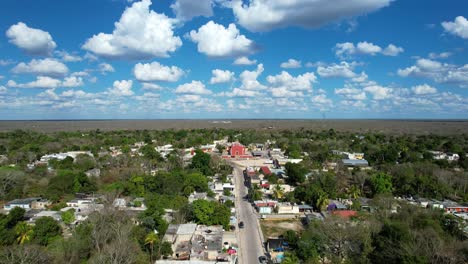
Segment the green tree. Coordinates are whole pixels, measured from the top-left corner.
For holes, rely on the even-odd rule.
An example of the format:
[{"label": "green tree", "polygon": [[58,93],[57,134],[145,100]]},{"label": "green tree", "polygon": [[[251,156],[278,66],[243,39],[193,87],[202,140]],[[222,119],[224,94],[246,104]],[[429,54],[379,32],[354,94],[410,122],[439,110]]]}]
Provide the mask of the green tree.
[{"label": "green tree", "polygon": [[21,245],[31,240],[32,238],[33,232],[32,227],[25,222],[23,221],[19,222],[18,222],[15,227],[15,231],[17,236],[17,240],[16,241]]},{"label": "green tree", "polygon": [[172,246],[170,242],[165,241],[161,244],[160,249],[160,254],[165,258],[172,255],[173,253]]},{"label": "green tree", "polygon": [[303,183],[305,180],[305,175],[307,171],[301,164],[289,162],[285,164],[286,172],[287,176],[288,176],[287,180],[290,184],[295,185],[297,185],[297,183]]},{"label": "green tree", "polygon": [[195,150],[195,154],[192,159],[190,167],[198,170],[205,175],[210,175],[212,174],[212,170],[210,166],[211,158],[212,157],[208,154],[199,149]]},{"label": "green tree", "polygon": [[35,225],[33,229],[34,237],[35,240],[40,244],[46,246],[61,233],[61,229],[58,223],[51,217],[40,217],[35,221]]},{"label": "green tree", "polygon": [[391,193],[393,188],[392,185],[392,177],[384,172],[373,174],[370,179],[371,188],[372,190],[374,195],[387,193]]},{"label": "green tree", "polygon": [[213,201],[197,200],[192,203],[192,210],[194,219],[198,224],[209,225],[222,225],[225,229],[229,229],[229,223],[230,209],[226,206]]},{"label": "green tree", "polygon": [[154,244],[156,244],[159,242],[159,238],[157,234],[155,232],[151,232],[147,234],[145,238],[145,245],[149,245],[150,249],[150,263],[154,262],[153,261],[153,256]]},{"label": "green tree", "polygon": [[64,223],[68,225],[72,224],[75,220],[75,209],[71,208],[73,209],[70,209],[61,213],[61,218]]},{"label": "green tree", "polygon": [[286,264],[295,264],[299,263],[299,259],[295,254],[287,252],[286,254],[285,252],[285,256],[281,263]]},{"label": "green tree", "polygon": [[144,146],[140,149],[140,150],[144,157],[150,160],[161,160],[162,157],[161,157],[160,153],[156,151],[154,146],[152,144],[148,144]]},{"label": "green tree", "polygon": [[284,189],[278,184],[276,184],[273,190],[273,197],[278,200],[283,198],[284,196]]},{"label": "green tree", "polygon": [[98,190],[97,189],[96,183],[88,177],[85,173],[81,172],[77,174],[76,174],[74,178],[73,191],[76,193],[82,192],[84,193],[88,193],[94,191]]},{"label": "green tree", "polygon": [[8,215],[7,220],[7,228],[13,228],[18,222],[23,221],[25,212],[26,212],[25,209],[18,207],[13,207],[15,208],[11,209]]}]

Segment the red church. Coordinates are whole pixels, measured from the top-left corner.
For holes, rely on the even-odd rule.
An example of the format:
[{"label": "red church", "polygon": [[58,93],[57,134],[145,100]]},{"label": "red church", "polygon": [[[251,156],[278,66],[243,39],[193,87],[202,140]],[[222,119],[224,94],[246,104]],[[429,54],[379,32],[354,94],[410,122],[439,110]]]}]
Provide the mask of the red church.
[{"label": "red church", "polygon": [[229,155],[233,158],[249,158],[253,157],[251,155],[246,153],[246,147],[238,142],[234,142],[231,146],[229,150]]}]

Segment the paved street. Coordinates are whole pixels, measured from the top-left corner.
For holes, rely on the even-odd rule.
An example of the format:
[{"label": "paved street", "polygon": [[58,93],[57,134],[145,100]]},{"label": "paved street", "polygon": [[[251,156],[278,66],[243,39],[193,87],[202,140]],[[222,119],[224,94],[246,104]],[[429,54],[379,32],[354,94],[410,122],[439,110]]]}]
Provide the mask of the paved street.
[{"label": "paved street", "polygon": [[242,229],[238,228],[239,236],[239,245],[240,249],[239,264],[250,264],[259,263],[258,257],[264,255],[263,247],[260,236],[259,221],[257,214],[254,213],[254,209],[248,201],[243,199],[248,193],[247,188],[244,184],[243,169],[246,168],[239,165],[237,165],[234,170],[234,174],[236,187],[236,209],[238,218],[238,222],[243,221],[246,226]]}]

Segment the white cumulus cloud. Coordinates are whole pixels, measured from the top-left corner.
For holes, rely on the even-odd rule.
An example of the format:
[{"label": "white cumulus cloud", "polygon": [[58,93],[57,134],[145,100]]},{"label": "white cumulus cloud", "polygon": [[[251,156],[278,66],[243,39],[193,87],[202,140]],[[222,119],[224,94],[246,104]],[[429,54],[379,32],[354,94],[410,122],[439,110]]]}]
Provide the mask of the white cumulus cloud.
[{"label": "white cumulus cloud", "polygon": [[445,31],[449,33],[460,37],[464,39],[468,39],[468,21],[465,17],[461,16],[457,16],[453,22],[447,22],[445,21],[441,23],[441,24]]},{"label": "white cumulus cloud", "polygon": [[115,70],[111,64],[105,63],[100,63],[99,66],[99,70],[102,74],[106,74],[108,72],[115,72]]},{"label": "white cumulus cloud", "polygon": [[144,63],[146,64],[140,63],[136,64],[133,70],[135,78],[139,81],[144,82],[163,81],[170,82],[175,82],[179,80],[185,72],[183,70],[175,66],[165,66],[156,61],[151,63]]},{"label": "white cumulus cloud", "polygon": [[354,100],[364,100],[367,98],[365,92],[360,89],[345,87],[346,88],[335,89],[335,94],[337,94],[343,96],[347,99]]},{"label": "white cumulus cloud", "polygon": [[257,63],[257,60],[250,60],[248,57],[244,56],[243,56],[238,58],[234,61],[234,63],[232,64],[237,65],[253,65]]},{"label": "white cumulus cloud", "polygon": [[287,0],[250,0],[246,1],[236,0],[232,2],[232,9],[240,25],[252,31],[268,31],[273,29],[291,26],[297,26],[307,28],[317,28],[326,24],[344,19],[362,15],[372,12],[389,5],[392,0],[337,0],[333,1],[327,0]]},{"label": "white cumulus cloud", "polygon": [[205,95],[212,94],[212,92],[206,88],[206,87],[202,82],[198,81],[193,81],[190,83],[186,83],[178,86],[175,91],[176,94],[188,94],[201,95]]},{"label": "white cumulus cloud", "polygon": [[396,56],[405,51],[404,49],[393,44],[389,44],[386,48],[382,48],[379,46],[370,42],[365,41],[363,42],[358,42],[355,46],[352,42],[337,43],[335,47],[335,53],[337,57],[341,58],[345,58],[350,56],[363,54],[364,55],[371,55],[373,56],[377,54],[381,54],[387,56]]},{"label": "white cumulus cloud", "polygon": [[280,67],[283,68],[298,68],[302,67],[301,61],[300,61],[293,59],[289,59],[289,60],[280,64]]},{"label": "white cumulus cloud", "polygon": [[357,74],[353,71],[354,65],[353,63],[348,63],[343,61],[339,64],[334,64],[326,66],[318,66],[317,69],[317,74],[325,78],[334,78],[338,77],[347,78],[353,78],[357,76]]},{"label": "white cumulus cloud", "polygon": [[299,75],[295,77],[283,70],[280,74],[273,76],[271,75],[267,77],[267,81],[274,87],[278,88],[279,87],[284,87],[291,91],[310,91],[312,88],[312,83],[316,82],[316,77],[314,73],[309,72]]},{"label": "white cumulus cloud", "polygon": [[198,31],[192,30],[189,35],[190,40],[197,43],[198,51],[210,57],[233,57],[253,53],[255,49],[255,45],[254,42],[243,35],[241,35],[235,24],[231,24],[226,28],[222,25],[216,23],[212,21],[210,21],[199,28]]},{"label": "white cumulus cloud", "polygon": [[404,50],[402,47],[398,47],[392,44],[389,44],[386,48],[382,50],[382,54],[388,56],[396,56],[405,51]]},{"label": "white cumulus cloud", "polygon": [[82,78],[74,76],[67,77],[63,80],[58,79],[46,76],[37,76],[36,80],[26,83],[16,83],[15,81],[11,80],[8,81],[7,86],[14,88],[37,88],[50,89],[62,87],[68,87],[66,88],[82,86],[84,84]]},{"label": "white cumulus cloud", "polygon": [[155,57],[168,57],[170,52],[173,52],[183,44],[179,37],[175,36],[173,30],[178,20],[168,18],[166,15],[157,13],[150,9],[151,0],[143,0],[140,2],[136,2],[125,10],[119,21],[115,23],[115,28],[112,34],[102,33],[95,35],[86,41],[82,48],[91,52],[99,56],[118,59],[126,58],[133,59],[149,59]]},{"label": "white cumulus cloud", "polygon": [[119,81],[114,81],[113,86],[112,88],[108,88],[108,92],[112,95],[117,96],[131,96],[135,93],[131,90],[133,83],[133,81],[131,80],[123,80]]},{"label": "white cumulus cloud", "polygon": [[12,70],[13,73],[18,74],[31,74],[47,76],[57,77],[66,75],[69,71],[66,65],[59,61],[55,59],[45,58],[47,59],[34,59],[27,63],[22,62],[15,66]]},{"label": "white cumulus cloud", "polygon": [[20,22],[14,25],[13,25],[7,30],[6,35],[9,38],[9,42],[15,45],[26,52],[33,55],[49,55],[55,49],[57,45],[53,40],[51,35],[47,32],[42,30],[29,27],[23,22]]},{"label": "white cumulus cloud", "polygon": [[210,17],[213,15],[212,4],[212,0],[196,0],[198,1],[190,0],[177,0],[170,6],[177,18],[181,20],[186,21],[190,20],[195,17],[199,16]]},{"label": "white cumulus cloud", "polygon": [[362,90],[371,94],[372,94],[374,100],[382,100],[390,98],[392,90],[389,88],[383,87],[379,85],[374,85],[366,87]]},{"label": "white cumulus cloud", "polygon": [[228,70],[225,70],[215,69],[213,70],[212,71],[212,76],[210,80],[210,84],[225,83],[234,80],[234,77],[235,73]]},{"label": "white cumulus cloud", "polygon": [[437,89],[427,84],[422,84],[424,85],[418,85],[411,88],[414,94],[421,95],[433,94],[437,93]]},{"label": "white cumulus cloud", "polygon": [[263,64],[259,64],[258,66],[257,64],[257,69],[253,71],[243,71],[240,75],[241,85],[240,89],[251,90],[261,90],[266,88],[265,86],[260,83],[257,79],[261,74],[264,70]]},{"label": "white cumulus cloud", "polygon": [[75,54],[71,54],[65,51],[55,51],[54,53],[61,57],[62,61],[67,62],[78,62],[83,60],[84,59]]}]

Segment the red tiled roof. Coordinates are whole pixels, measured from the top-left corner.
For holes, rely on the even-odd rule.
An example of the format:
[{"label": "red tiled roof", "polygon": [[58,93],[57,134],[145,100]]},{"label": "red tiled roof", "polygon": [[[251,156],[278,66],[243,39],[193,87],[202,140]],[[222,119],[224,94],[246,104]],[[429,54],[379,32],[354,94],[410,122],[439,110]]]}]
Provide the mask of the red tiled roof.
[{"label": "red tiled roof", "polygon": [[353,216],[357,216],[357,211],[351,210],[336,210],[331,213],[333,214],[344,218],[348,218]]}]

